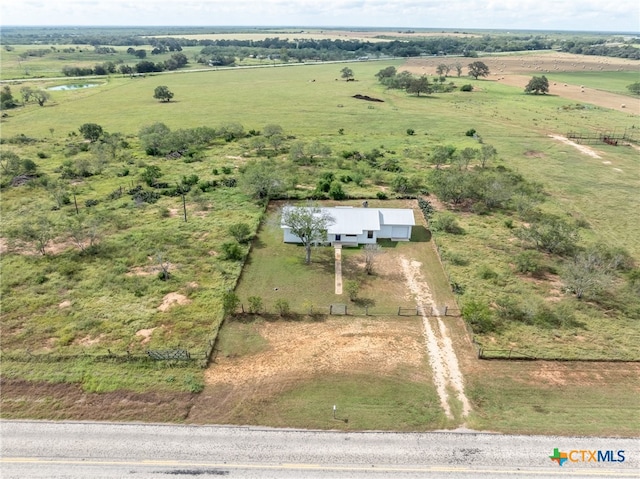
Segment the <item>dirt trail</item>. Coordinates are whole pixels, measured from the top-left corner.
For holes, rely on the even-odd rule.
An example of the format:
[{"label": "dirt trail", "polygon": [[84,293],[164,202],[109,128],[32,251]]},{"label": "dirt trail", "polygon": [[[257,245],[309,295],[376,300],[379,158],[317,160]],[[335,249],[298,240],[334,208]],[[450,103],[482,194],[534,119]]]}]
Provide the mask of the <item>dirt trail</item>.
[{"label": "dirt trail", "polygon": [[549,134],[551,135],[547,135],[552,138],[574,147],[583,153],[594,158],[600,159],[602,157],[598,153],[591,148],[587,146],[576,143],[560,135]]},{"label": "dirt trail", "polygon": [[470,402],[464,392],[464,381],[448,329],[445,323],[438,317],[432,319],[427,315],[427,311],[437,309],[430,292],[428,285],[422,277],[420,269],[422,265],[420,262],[414,261],[401,257],[400,261],[407,284],[416,301],[422,308],[423,312],[422,316],[427,350],[431,367],[433,371],[434,382],[443,408],[447,417],[453,418],[449,401],[449,388],[456,392],[457,398],[462,404],[462,416],[466,417],[471,410]]}]

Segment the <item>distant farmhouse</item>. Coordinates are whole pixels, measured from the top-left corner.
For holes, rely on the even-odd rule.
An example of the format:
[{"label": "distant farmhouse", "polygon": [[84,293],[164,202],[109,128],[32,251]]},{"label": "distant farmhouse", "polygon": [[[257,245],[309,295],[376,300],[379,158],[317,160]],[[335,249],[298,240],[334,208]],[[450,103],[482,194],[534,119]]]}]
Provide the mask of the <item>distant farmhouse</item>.
[{"label": "distant farmhouse", "polygon": [[[332,208],[320,208],[322,213],[329,214],[335,222],[327,227],[327,243],[332,245],[339,244],[346,246],[353,246],[376,243],[377,239],[390,239],[394,241],[410,241],[412,228],[415,224],[413,209],[385,208],[336,207]],[[300,238],[291,233],[290,228],[285,224],[280,224],[284,232],[284,243],[302,243]],[[285,208],[297,208],[289,206]]]}]

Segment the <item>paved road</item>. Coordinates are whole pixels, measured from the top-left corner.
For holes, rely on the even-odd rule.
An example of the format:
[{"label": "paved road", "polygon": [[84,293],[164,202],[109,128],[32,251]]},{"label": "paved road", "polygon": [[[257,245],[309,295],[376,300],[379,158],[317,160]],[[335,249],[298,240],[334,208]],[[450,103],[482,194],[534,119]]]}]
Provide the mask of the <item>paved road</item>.
[{"label": "paved road", "polygon": [[[1,478],[168,478],[219,477],[240,478],[363,478],[368,477],[416,478],[420,477],[439,478],[514,477],[523,478],[560,477],[582,478],[605,477],[640,477],[640,439],[625,439],[519,436],[462,432],[407,433],[349,433],[232,427],[64,422],[0,421],[0,474]],[[555,447],[561,452],[602,450],[606,451],[624,451],[625,462],[567,462],[561,467],[550,459]],[[580,459],[581,453],[572,453],[573,459]]]}]

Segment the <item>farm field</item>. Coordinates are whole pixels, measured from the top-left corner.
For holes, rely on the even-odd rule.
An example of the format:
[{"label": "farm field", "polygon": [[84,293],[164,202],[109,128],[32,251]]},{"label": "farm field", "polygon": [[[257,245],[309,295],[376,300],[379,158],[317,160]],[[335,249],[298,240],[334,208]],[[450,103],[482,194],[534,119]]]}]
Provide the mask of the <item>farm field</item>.
[{"label": "farm field", "polygon": [[[632,435],[636,429],[638,381],[635,363],[606,364],[478,361],[461,317],[446,319],[460,363],[472,412],[462,415],[463,404],[450,397],[451,418],[444,413],[431,373],[421,320],[392,314],[403,300],[408,308],[415,303],[396,255],[419,262],[436,306],[482,302],[493,307],[508,296],[552,317],[547,325],[508,321],[492,332],[475,331],[474,338],[485,350],[514,350],[539,357],[636,361],[640,358],[638,304],[632,293],[632,272],[640,259],[640,225],[630,220],[640,208],[637,132],[640,109],[636,99],[622,93],[638,70],[637,62],[553,53],[483,57],[492,70],[488,80],[450,77],[456,85],[471,84],[474,91],[415,96],[380,86],[374,74],[387,66],[433,75],[440,58],[165,74],[132,79],[115,76],[99,80],[101,86],[75,91],[51,91],[51,102],[8,110],[2,121],[2,150],[33,160],[48,183],[13,186],[3,182],[0,257],[2,264],[2,415],[9,417],[166,420],[328,428],[424,430],[459,426],[512,432]],[[432,230],[416,208],[415,242],[385,246],[380,275],[369,279],[359,274],[359,250],[344,250],[345,273],[361,280],[359,298],[348,317],[324,317],[329,304],[350,302],[333,294],[332,250],[316,249],[311,267],[301,270],[302,249],[281,243],[270,210],[247,194],[243,181],[247,167],[265,160],[287,178],[283,201],[306,199],[324,173],[332,173],[355,205],[367,198],[374,205],[379,192],[396,202],[395,179],[403,175],[416,187],[405,196],[422,196],[434,204],[436,221],[445,210],[453,213],[464,235]],[[437,145],[453,145],[457,150],[480,147],[476,138],[464,134],[472,128],[499,153],[488,166],[513,171],[544,189],[541,211],[576,222],[581,248],[600,243],[625,250],[635,267],[616,276],[606,298],[579,300],[563,289],[560,276],[565,259],[541,253],[544,274],[536,276],[515,271],[514,258],[530,248],[514,234],[527,223],[511,211],[476,212],[440,201],[430,191],[431,153]],[[258,152],[250,136],[213,142],[194,159],[146,155],[139,131],[155,122],[163,122],[171,131],[205,126],[222,131],[240,124],[245,132],[279,124],[286,138],[280,149]],[[187,349],[203,360],[223,321],[223,293],[234,288],[244,306],[249,295],[261,296],[270,315],[227,321],[220,334],[216,361],[203,371],[196,364],[167,367],[158,363],[79,360],[29,360],[28,355],[144,355],[147,350]],[[97,123],[108,133],[120,133],[126,144],[96,175],[63,179],[64,167],[94,160],[97,154],[76,133],[84,123]],[[199,193],[160,195],[154,203],[135,202],[126,192],[140,183],[149,166],[160,167],[162,183],[178,185],[193,175],[216,186]],[[16,245],[8,232],[20,228],[26,218],[44,215],[59,225],[43,256],[32,246]],[[66,233],[78,209],[82,217],[100,220],[99,249],[88,255]],[[633,141],[625,145],[580,145],[556,139],[570,133],[626,132]],[[241,259],[224,258],[230,225],[246,223],[257,239],[240,245]],[[300,166],[288,157],[296,142],[325,144],[332,152]],[[545,96],[523,95],[522,79],[543,73],[558,84]],[[400,170],[384,170],[344,156],[342,152],[376,150]],[[286,290],[295,319],[273,318],[274,301]],[[169,103],[153,100],[153,89],[162,83],[176,95]],[[614,95],[608,104],[598,92],[575,99],[569,91],[580,86]],[[55,185],[69,189],[69,202],[56,208]],[[33,402],[39,388],[53,406],[48,414]],[[350,422],[336,422],[327,408],[336,401]],[[67,81],[24,81],[20,86],[54,87]],[[355,82],[338,80],[345,64],[354,70]],[[114,405],[126,398],[137,415],[121,412]],[[153,404],[172,401],[176,408],[149,412]],[[369,103],[353,97],[358,93],[383,100]],[[87,409],[64,399],[66,395],[87,402]],[[441,269],[433,238],[439,247],[446,275]],[[293,284],[283,282],[294,269]],[[579,408],[592,416],[575,417]],[[164,264],[170,277],[160,279]],[[459,287],[454,297],[450,282]]]}]

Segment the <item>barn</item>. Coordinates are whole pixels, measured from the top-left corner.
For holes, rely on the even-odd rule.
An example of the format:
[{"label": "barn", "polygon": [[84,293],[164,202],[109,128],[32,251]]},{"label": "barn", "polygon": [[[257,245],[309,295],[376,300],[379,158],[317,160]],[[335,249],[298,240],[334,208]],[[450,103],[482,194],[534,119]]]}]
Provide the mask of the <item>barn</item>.
[{"label": "barn", "polygon": [[[341,206],[321,208],[322,213],[329,214],[334,220],[333,224],[329,225],[327,229],[327,242],[332,245],[339,244],[346,246],[355,246],[376,243],[378,239],[389,239],[395,241],[410,241],[412,229],[415,224],[413,209],[389,208],[366,208]],[[281,224],[284,234],[284,243],[302,243],[301,239],[292,234],[287,224]],[[287,208],[296,208],[289,205]]]}]

